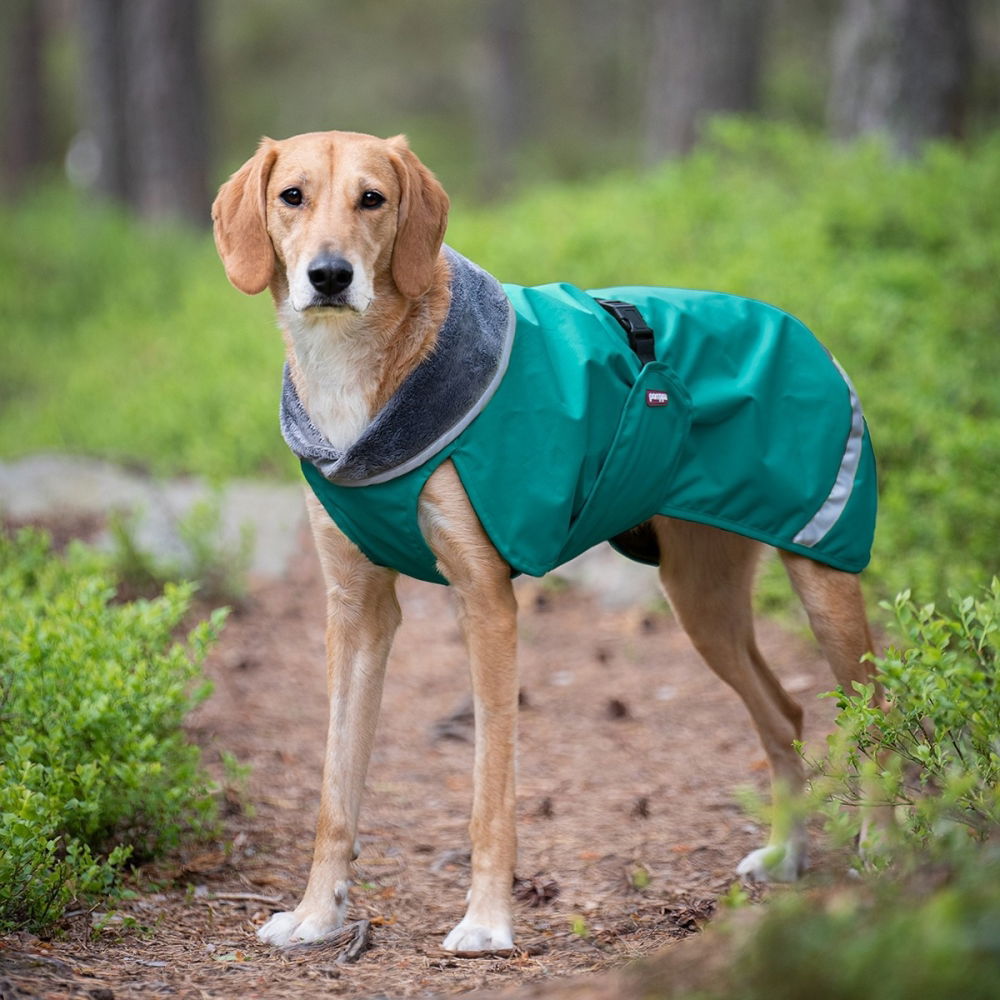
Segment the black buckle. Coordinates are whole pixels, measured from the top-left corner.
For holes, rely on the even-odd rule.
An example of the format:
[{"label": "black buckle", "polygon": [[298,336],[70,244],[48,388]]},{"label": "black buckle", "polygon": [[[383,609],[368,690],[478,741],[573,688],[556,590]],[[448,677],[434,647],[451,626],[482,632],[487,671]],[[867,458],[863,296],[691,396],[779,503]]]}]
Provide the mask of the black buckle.
[{"label": "black buckle", "polygon": [[613,300],[596,299],[599,305],[611,314],[627,333],[629,345],[639,358],[642,364],[645,365],[655,360],[655,344],[654,331],[648,325],[635,305],[621,300]]}]

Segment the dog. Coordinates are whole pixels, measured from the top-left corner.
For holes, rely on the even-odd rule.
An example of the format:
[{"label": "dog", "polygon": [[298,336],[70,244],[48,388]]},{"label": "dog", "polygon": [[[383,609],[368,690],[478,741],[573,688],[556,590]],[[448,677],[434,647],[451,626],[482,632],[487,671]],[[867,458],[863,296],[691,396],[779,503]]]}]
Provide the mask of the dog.
[{"label": "dog", "polygon": [[[421,393],[430,393],[446,409],[454,394],[431,379],[412,389],[428,371],[447,370],[438,350],[459,288],[453,273],[459,266],[475,288],[494,288],[443,245],[450,199],[400,135],[387,140],[357,133],[324,132],[262,142],[254,155],[222,186],[212,208],[215,241],[230,282],[243,293],[271,292],[288,356],[283,418],[289,443],[304,428],[323,442],[319,453],[295,444],[313,490],[307,492],[308,516],[327,591],[327,668],[330,716],[313,863],[304,895],[295,910],[274,914],[258,932],[263,941],[282,946],[321,940],[344,923],[365,776],[375,731],[386,659],[401,614],[394,590],[397,573],[352,527],[344,505],[366,495],[353,487],[373,481],[371,497],[392,488],[391,474],[348,456],[367,452],[357,444],[406,388],[409,419],[419,424]],[[454,953],[501,951],[513,948],[512,883],[515,861],[515,736],[518,696],[513,558],[493,540],[505,531],[475,510],[452,439],[444,434],[445,455],[419,483],[409,535],[379,524],[370,543],[397,549],[406,572],[410,549],[423,548],[433,567],[412,573],[446,581],[454,590],[470,663],[475,715],[474,798],[471,817],[472,871],[466,913],[442,943]],[[762,541],[713,524],[657,512],[640,523],[617,525],[597,517],[592,531],[614,532],[626,553],[658,559],[661,582],[674,612],[704,660],[745,702],[769,760],[775,802],[793,799],[804,786],[803,764],[792,745],[801,735],[802,711],[769,669],[755,643],[750,591]],[[807,546],[790,542],[778,552],[837,682],[847,690],[871,677],[864,657],[873,647],[857,574],[811,556]],[[802,825],[788,823],[740,863],[739,872],[758,879],[794,879],[805,865],[806,839]],[[684,400],[684,386],[664,375],[636,405],[656,419]],[[510,341],[509,320],[493,291],[499,344]],[[618,321],[599,306],[602,339],[610,339]],[[508,377],[486,366],[484,398]],[[615,371],[656,373],[656,365],[618,361]],[[462,290],[464,308],[476,309],[477,296]],[[331,479],[338,494],[331,499],[322,491]],[[619,521],[636,513],[613,506]],[[529,518],[512,533],[531,532]],[[628,445],[628,427],[617,435]]]}]

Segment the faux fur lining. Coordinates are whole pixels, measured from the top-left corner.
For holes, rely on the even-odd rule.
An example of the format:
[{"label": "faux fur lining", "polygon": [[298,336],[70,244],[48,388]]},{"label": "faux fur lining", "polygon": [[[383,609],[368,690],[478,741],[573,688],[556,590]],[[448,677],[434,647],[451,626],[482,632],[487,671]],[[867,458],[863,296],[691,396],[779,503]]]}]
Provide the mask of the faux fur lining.
[{"label": "faux fur lining", "polygon": [[444,247],[451,273],[451,305],[431,355],[418,365],[354,443],[342,451],[335,448],[309,418],[285,366],[279,419],[283,436],[294,455],[313,464],[327,480],[345,486],[365,486],[393,479],[413,470],[454,440],[482,410],[497,388],[507,368],[517,317],[497,279],[450,248]]}]

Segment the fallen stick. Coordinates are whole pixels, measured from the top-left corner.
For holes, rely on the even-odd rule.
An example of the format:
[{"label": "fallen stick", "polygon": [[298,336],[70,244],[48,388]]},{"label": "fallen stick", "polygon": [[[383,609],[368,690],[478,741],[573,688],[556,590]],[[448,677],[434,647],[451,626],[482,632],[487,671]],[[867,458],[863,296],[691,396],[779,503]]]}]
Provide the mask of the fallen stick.
[{"label": "fallen stick", "polygon": [[216,892],[197,898],[209,902],[221,900],[230,901],[260,902],[268,904],[280,904],[284,898],[280,895],[276,896],[270,896],[254,893],[230,892]]}]

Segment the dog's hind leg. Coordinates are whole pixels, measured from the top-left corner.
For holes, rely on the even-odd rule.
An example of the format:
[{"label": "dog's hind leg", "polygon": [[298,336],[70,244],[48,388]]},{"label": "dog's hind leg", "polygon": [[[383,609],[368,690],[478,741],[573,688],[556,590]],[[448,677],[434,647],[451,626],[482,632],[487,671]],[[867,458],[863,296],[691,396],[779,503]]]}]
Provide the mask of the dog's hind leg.
[{"label": "dog's hind leg", "polygon": [[443,948],[458,953],[507,950],[513,946],[512,885],[516,853],[515,806],[515,766],[518,699],[516,605],[508,567],[489,542],[472,509],[450,461],[436,470],[421,495],[420,526],[457,598],[459,618],[468,651],[472,681],[475,727],[474,787],[470,834],[472,849],[472,875],[466,914],[444,940]]},{"label": "dog's hind leg", "polygon": [[801,737],[802,709],[785,691],[765,662],[755,642],[752,608],[752,583],[761,546],[748,538],[703,525],[658,517],[652,520],[662,555],[660,575],[667,596],[679,620],[704,660],[742,698],[757,730],[771,768],[774,821],[768,845],[751,853],[739,864],[739,873],[760,880],[790,881],[798,877],[806,862],[806,839],[804,829],[795,816],[794,802],[804,784],[804,766],[792,743]]},{"label": "dog's hind leg", "polygon": [[[854,683],[867,684],[872,681],[874,666],[864,657],[874,649],[858,576],[837,570],[795,554],[780,552],[783,562],[794,589],[805,607],[813,631],[838,683],[848,695],[855,695]],[[887,839],[891,839],[892,809],[882,805],[867,805],[862,809],[859,845],[862,856],[883,851]],[[873,803],[878,803],[880,794],[877,788],[866,789],[866,798]],[[883,696],[877,687],[873,698],[878,704]]]},{"label": "dog's hind leg", "polygon": [[295,911],[276,913],[257,933],[263,941],[281,946],[319,941],[342,925],[346,911],[361,799],[378,717],[386,661],[393,636],[401,617],[395,594],[396,573],[374,565],[342,534],[310,494],[306,500],[327,592],[327,681],[330,706],[329,726],[313,861],[305,894]]},{"label": "dog's hind leg", "polygon": [[871,664],[861,659],[873,650],[873,645],[859,581],[857,575],[839,571],[799,555],[781,551],[780,555],[791,582],[805,609],[812,629],[839,685],[849,694],[854,694],[853,682],[868,683],[872,675]]}]

